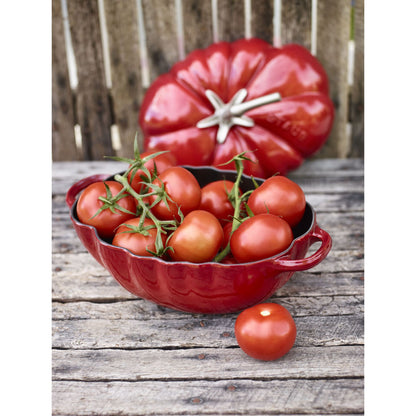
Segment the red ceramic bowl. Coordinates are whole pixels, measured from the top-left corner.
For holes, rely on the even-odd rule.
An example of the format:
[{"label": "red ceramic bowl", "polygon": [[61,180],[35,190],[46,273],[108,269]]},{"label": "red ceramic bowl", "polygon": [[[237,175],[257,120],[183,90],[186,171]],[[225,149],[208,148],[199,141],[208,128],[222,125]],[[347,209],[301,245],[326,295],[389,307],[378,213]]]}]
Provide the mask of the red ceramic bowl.
[{"label": "red ceramic bowl", "polygon": [[[305,213],[300,223],[293,229],[294,240],[287,250],[275,256],[258,261],[239,264],[223,264],[212,262],[197,264],[186,262],[170,262],[154,257],[144,257],[135,255],[126,249],[115,246],[99,237],[94,227],[83,224],[77,219],[76,210],[77,194],[93,182],[114,178],[107,175],[94,175],[75,183],[67,192],[66,201],[70,209],[71,220],[80,239],[86,248],[97,261],[108,270],[123,287],[137,296],[176,310],[195,313],[226,313],[237,312],[267,299],[278,289],[284,285],[295,272],[309,269],[315,266],[325,258],[330,250],[332,242],[330,235],[316,224],[316,215],[312,207],[307,202]],[[235,172],[220,170],[210,167],[186,167],[195,175],[201,186],[216,180],[225,179],[235,181]],[[240,188],[245,191],[253,187],[252,179],[244,174]],[[317,251],[305,258],[309,248],[314,242],[322,242]],[[259,184],[263,179],[256,179]]]}]

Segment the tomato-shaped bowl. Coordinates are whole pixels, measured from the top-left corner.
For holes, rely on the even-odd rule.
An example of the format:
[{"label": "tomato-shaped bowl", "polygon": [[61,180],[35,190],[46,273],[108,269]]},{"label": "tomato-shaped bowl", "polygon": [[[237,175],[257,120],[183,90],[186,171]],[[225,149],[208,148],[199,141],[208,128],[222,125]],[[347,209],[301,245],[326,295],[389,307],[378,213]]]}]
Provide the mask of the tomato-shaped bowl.
[{"label": "tomato-shaped bowl", "polygon": [[[110,272],[120,285],[138,297],[152,301],[159,305],[186,312],[211,314],[237,312],[264,301],[285,284],[295,272],[310,269],[320,263],[329,253],[332,243],[331,236],[317,225],[315,209],[307,202],[304,215],[299,224],[293,228],[294,239],[290,246],[284,251],[275,256],[253,262],[234,264],[227,264],[212,262],[198,263],[168,261],[155,257],[147,257],[134,255],[127,249],[115,246],[98,236],[96,229],[92,226],[81,223],[77,218],[76,207],[78,194],[90,184],[98,181],[114,179],[112,175],[93,175],[76,182],[67,192],[66,201],[70,209],[70,216],[78,237],[91,255]],[[211,182],[224,179],[234,181],[236,177],[236,171],[227,171],[206,167],[186,167],[197,179],[201,187]],[[243,192],[254,187],[251,177],[243,175],[240,186]],[[319,248],[311,254],[307,251],[314,242],[320,242]],[[263,183],[263,179],[255,178],[258,184]]]}]

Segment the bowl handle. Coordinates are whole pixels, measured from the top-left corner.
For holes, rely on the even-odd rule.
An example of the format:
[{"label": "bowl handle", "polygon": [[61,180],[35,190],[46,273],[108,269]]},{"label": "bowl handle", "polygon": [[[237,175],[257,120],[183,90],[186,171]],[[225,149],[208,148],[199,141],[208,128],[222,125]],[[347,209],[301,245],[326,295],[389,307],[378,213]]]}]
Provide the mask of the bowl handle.
[{"label": "bowl handle", "polygon": [[102,181],[108,178],[111,175],[105,174],[97,174],[85,178],[75,183],[71,186],[67,192],[66,197],[66,202],[69,208],[71,209],[76,200],[76,196],[89,185],[96,182]]},{"label": "bowl handle", "polygon": [[275,260],[275,264],[280,271],[302,271],[307,270],[314,267],[322,261],[326,257],[330,250],[332,245],[332,240],[330,236],[327,232],[316,225],[314,230],[312,234],[312,243],[319,241],[321,242],[321,245],[317,251],[307,258],[294,260],[290,259],[278,258]]}]

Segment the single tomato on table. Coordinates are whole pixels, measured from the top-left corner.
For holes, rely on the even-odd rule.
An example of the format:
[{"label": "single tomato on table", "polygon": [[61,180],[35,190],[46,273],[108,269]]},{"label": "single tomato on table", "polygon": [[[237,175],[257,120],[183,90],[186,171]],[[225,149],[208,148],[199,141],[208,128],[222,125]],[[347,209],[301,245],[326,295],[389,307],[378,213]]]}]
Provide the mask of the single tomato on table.
[{"label": "single tomato on table", "polygon": [[273,303],[265,303],[256,305],[245,310],[238,315],[235,324],[235,334],[237,342],[243,351],[250,356],[256,359],[268,361],[275,360],[289,352],[295,342],[297,332],[295,323],[289,311],[281,305]]},{"label": "single tomato on table", "polygon": [[[142,256],[153,256],[157,251],[156,246],[157,230],[153,221],[149,218],[145,218],[142,225],[140,226],[141,217],[136,217],[121,224],[118,228],[112,242],[113,245],[125,248],[129,250],[134,254]],[[161,233],[161,239],[164,247],[166,240],[166,235]]]},{"label": "single tomato on table", "polygon": [[136,216],[136,201],[131,195],[124,193],[115,198],[123,188],[121,184],[115,181],[106,181],[104,182],[95,182],[84,189],[77,203],[76,210],[78,218],[81,222],[95,227],[100,237],[107,239],[113,238],[116,229],[120,224]]},{"label": "single tomato on table", "polygon": [[260,260],[277,254],[287,249],[293,240],[293,233],[288,223],[283,219],[272,214],[259,214],[244,220],[240,226],[232,233],[230,240],[230,245],[231,251],[235,259],[240,263]]},{"label": "single tomato on table", "polygon": [[223,230],[219,221],[214,215],[206,211],[200,210],[194,210],[187,215],[180,226],[173,232],[172,236],[168,242],[168,246],[173,249],[168,251],[171,257],[174,261],[187,261],[195,263],[209,262],[213,260],[223,242]]},{"label": "single tomato on table", "polygon": [[302,218],[306,207],[306,202],[304,192],[300,186],[286,177],[282,176],[273,176],[264,181],[261,185],[252,192],[248,199],[247,204],[250,209],[255,215],[263,213],[270,213],[279,216],[288,222],[291,227],[296,226]]},{"label": "single tomato on table", "polygon": [[175,166],[167,169],[158,176],[152,183],[153,185],[166,192],[166,203],[163,199],[156,203],[158,195],[152,195],[148,197],[149,204],[152,206],[151,210],[158,219],[165,220],[180,219],[178,208],[185,215],[199,207],[201,196],[201,189],[198,182],[192,173],[183,167]]}]

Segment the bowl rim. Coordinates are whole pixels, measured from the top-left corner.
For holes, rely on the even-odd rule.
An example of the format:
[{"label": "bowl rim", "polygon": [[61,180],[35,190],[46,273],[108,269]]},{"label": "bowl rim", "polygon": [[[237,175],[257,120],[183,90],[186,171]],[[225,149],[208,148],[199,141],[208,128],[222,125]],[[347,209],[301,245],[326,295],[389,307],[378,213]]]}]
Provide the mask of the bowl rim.
[{"label": "bowl rim", "polygon": [[[167,265],[168,267],[172,267],[177,264],[198,267],[208,265],[222,267],[244,267],[247,265],[259,264],[267,261],[276,260],[290,252],[293,247],[299,239],[303,238],[307,235],[311,233],[316,223],[316,213],[312,205],[307,200],[305,211],[309,208],[311,216],[311,220],[307,230],[292,240],[291,244],[284,250],[272,256],[254,261],[241,263],[233,263],[229,264],[216,262],[212,261],[200,263],[195,263],[187,261],[170,261],[154,256],[142,256],[135,254],[126,248],[114,245],[103,239],[99,236],[97,230],[94,226],[82,223],[78,219],[76,213],[76,208],[80,195],[77,195],[74,203],[70,209],[71,220],[79,227],[84,227],[94,231],[95,236],[100,244],[111,247],[116,250],[120,250],[124,251],[131,256],[138,259],[157,261]],[[219,173],[229,172],[230,173],[236,172],[232,170],[223,170],[210,166],[192,166],[184,165],[183,167],[187,169],[197,170],[201,171],[205,169],[212,170]],[[264,182],[267,179],[254,177],[243,174],[248,179],[252,179]],[[116,174],[109,175],[107,180],[112,180]],[[122,171],[118,174],[122,174],[126,171]]]}]

